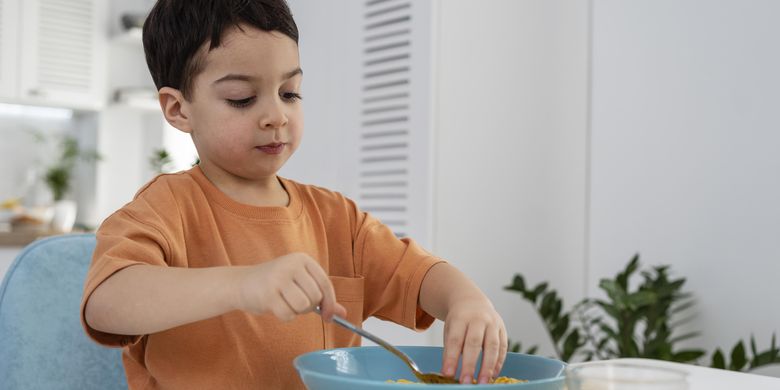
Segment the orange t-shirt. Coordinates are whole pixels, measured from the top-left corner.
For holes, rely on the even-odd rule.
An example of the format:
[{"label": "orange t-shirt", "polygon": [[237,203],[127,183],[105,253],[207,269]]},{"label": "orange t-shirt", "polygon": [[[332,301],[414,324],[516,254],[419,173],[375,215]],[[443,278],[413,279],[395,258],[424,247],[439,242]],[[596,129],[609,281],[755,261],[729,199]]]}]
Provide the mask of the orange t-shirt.
[{"label": "orange t-shirt", "polygon": [[188,171],[158,176],[138,192],[133,201],[107,218],[97,231],[97,244],[85,284],[81,307],[84,327],[91,338],[105,346],[124,346],[123,361],[130,389],[285,389],[304,388],[291,362],[298,355],[319,349],[360,345],[359,337],[310,313],[285,324],[270,314],[258,315],[237,311],[152,334],[135,336],[107,334],[90,328],[84,320],[84,307],[89,296],[102,282],[121,269],[136,264],[148,264],[164,267],[204,267],[258,264],[292,252],[304,252],[316,259],[330,276],[339,302],[348,309],[348,321],[358,324],[370,316],[392,321],[412,329],[425,329],[435,320],[418,307],[418,296],[424,275],[438,260],[409,239],[397,239],[390,229],[371,216],[359,210],[353,202],[338,193],[280,178],[289,195],[288,207],[256,207],[236,202],[220,191],[196,167]]}]

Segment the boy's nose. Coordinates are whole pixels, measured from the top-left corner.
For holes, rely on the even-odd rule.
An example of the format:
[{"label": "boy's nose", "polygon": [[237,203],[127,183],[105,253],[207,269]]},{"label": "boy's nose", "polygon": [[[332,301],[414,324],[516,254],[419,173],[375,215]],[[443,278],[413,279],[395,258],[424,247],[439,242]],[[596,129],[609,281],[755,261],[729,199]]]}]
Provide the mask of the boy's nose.
[{"label": "boy's nose", "polygon": [[260,129],[274,129],[282,127],[286,125],[288,121],[287,116],[284,110],[283,102],[279,101],[279,99],[270,99],[263,107],[262,114],[260,118]]}]

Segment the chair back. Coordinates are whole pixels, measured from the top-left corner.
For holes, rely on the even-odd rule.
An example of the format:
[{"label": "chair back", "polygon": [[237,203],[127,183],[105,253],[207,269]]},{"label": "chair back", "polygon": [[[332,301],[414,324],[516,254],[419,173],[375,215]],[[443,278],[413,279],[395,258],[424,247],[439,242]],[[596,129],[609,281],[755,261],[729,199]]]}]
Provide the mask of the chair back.
[{"label": "chair back", "polygon": [[10,390],[19,389],[128,389],[121,361],[121,350],[101,347],[87,337],[80,323],[80,304],[85,277],[95,246],[94,234],[77,234],[51,237],[36,241],[23,249],[11,265],[0,287],[0,389]]}]

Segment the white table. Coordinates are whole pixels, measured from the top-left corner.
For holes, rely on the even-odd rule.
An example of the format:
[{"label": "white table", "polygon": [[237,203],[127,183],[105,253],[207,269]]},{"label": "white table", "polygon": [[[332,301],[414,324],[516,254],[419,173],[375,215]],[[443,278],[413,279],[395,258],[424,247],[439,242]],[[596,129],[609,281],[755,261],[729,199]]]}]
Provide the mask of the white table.
[{"label": "white table", "polygon": [[684,371],[688,373],[689,390],[780,390],[780,378],[723,370],[678,363],[647,359],[624,358],[611,360],[615,362],[627,363],[674,369]]}]

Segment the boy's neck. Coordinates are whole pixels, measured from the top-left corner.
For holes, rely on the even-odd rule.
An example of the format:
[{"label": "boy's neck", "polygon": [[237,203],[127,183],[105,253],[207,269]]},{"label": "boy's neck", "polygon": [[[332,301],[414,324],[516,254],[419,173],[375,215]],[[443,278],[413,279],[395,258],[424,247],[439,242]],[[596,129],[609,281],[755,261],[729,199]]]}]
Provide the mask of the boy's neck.
[{"label": "boy's neck", "polygon": [[249,180],[214,169],[206,165],[201,164],[200,169],[209,181],[221,191],[236,202],[253,206],[264,207],[286,207],[290,201],[288,193],[278,177],[274,175],[255,180]]}]

